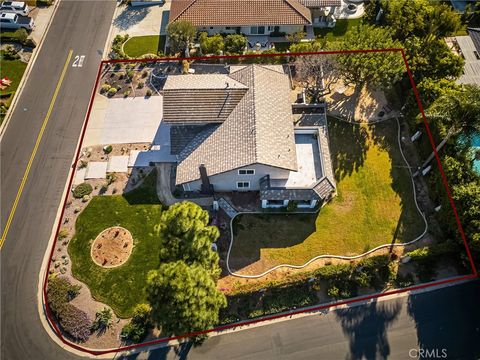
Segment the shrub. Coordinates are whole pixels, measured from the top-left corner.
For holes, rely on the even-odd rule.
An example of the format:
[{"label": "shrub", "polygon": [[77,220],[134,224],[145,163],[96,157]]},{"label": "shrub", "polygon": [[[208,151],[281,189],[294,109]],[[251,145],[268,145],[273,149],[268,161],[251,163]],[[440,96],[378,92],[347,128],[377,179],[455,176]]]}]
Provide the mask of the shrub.
[{"label": "shrub", "polygon": [[64,238],[68,237],[69,233],[67,229],[64,228],[60,230],[58,235],[58,239],[61,240],[66,239]]},{"label": "shrub", "polygon": [[340,291],[336,286],[332,286],[327,290],[327,294],[328,296],[336,299],[340,297]]},{"label": "shrub", "polygon": [[144,82],[138,82],[137,86],[140,90],[141,89],[144,87]]},{"label": "shrub", "polygon": [[200,46],[203,54],[210,54],[217,55],[221,54],[224,48],[224,41],[223,37],[219,34],[214,35],[212,36],[208,36],[208,34],[204,32],[202,32],[199,37]]},{"label": "shrub", "polygon": [[107,93],[109,97],[110,97],[114,96],[117,92],[118,90],[115,88],[113,87],[109,89]]},{"label": "shrub", "polygon": [[56,316],[66,304],[73,299],[78,295],[81,288],[81,285],[74,285],[70,283],[68,279],[64,277],[50,276],[48,280],[47,295],[48,303],[50,308]]},{"label": "shrub", "polygon": [[27,41],[28,36],[28,32],[23,28],[22,28],[15,31],[4,31],[0,32],[0,39],[4,42],[8,41],[15,42],[23,44]]},{"label": "shrub", "polygon": [[288,205],[287,206],[287,211],[292,212],[296,210],[297,208],[297,202],[295,201],[289,201]]},{"label": "shrub", "polygon": [[109,91],[111,88],[112,87],[108,84],[106,83],[102,85],[100,91],[101,93],[105,93]]},{"label": "shrub", "polygon": [[121,35],[117,35],[114,39],[112,45],[112,49],[110,54],[110,58],[113,59],[124,59],[128,58],[125,53],[124,53],[122,48],[124,43],[128,40],[129,36],[128,34],[127,34],[123,36]]},{"label": "shrub", "polygon": [[114,148],[110,145],[106,146],[103,149],[104,153],[107,154],[111,153],[113,149]]},{"label": "shrub", "polygon": [[96,317],[91,327],[92,331],[103,331],[109,327],[111,326],[112,320],[112,312],[110,308],[104,307],[103,309],[97,312],[96,313]]},{"label": "shrub", "polygon": [[117,177],[116,173],[108,173],[106,177],[107,181],[107,185],[109,185],[113,183],[117,178]]},{"label": "shrub", "polygon": [[129,96],[131,92],[130,90],[126,90],[123,95],[125,98]]},{"label": "shrub", "polygon": [[134,70],[128,70],[126,73],[127,78],[131,79],[129,80],[133,79],[133,78],[135,74]]},{"label": "shrub", "polygon": [[152,92],[149,88],[146,92],[146,96],[149,97],[152,95]]},{"label": "shrub", "polygon": [[148,76],[148,72],[147,71],[143,71],[141,76],[143,77],[141,78],[146,78]]},{"label": "shrub", "polygon": [[131,321],[123,327],[120,335],[123,340],[133,341],[131,342],[137,343],[141,342],[146,336],[148,331],[152,326],[150,318],[151,308],[148,304],[140,304],[135,307]]},{"label": "shrub", "polygon": [[67,303],[62,309],[58,315],[59,322],[64,331],[68,333],[73,339],[80,341],[85,341],[90,337],[91,333],[92,322],[87,313],[71,304]]},{"label": "shrub", "polygon": [[13,46],[9,45],[7,45],[4,50],[3,53],[3,58],[6,60],[16,60],[20,59],[20,55],[19,57],[18,52]]},{"label": "shrub", "polygon": [[225,39],[225,51],[226,53],[235,55],[236,54],[242,54],[245,50],[247,43],[247,39],[245,36],[236,34],[231,34],[233,35],[227,35]]},{"label": "shrub", "polygon": [[76,198],[82,198],[86,195],[89,195],[93,190],[92,186],[90,184],[86,183],[81,183],[83,184],[80,184],[75,188],[73,192],[73,196]]},{"label": "shrub", "polygon": [[263,300],[264,314],[272,314],[281,312],[295,308],[307,306],[316,304],[318,302],[318,298],[314,290],[307,285],[297,285],[272,289],[266,294]]}]

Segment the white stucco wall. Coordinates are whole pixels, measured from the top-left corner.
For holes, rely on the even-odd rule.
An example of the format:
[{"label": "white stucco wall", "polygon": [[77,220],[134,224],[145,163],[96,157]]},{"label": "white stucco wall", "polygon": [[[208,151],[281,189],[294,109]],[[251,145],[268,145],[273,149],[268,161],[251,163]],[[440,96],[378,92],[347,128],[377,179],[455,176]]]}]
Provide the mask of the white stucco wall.
[{"label": "white stucco wall", "polygon": [[[218,192],[239,191],[246,191],[259,190],[259,179],[266,175],[270,175],[271,179],[287,179],[289,174],[289,170],[282,169],[255,163],[254,165],[244,167],[220,174],[214,175],[209,177],[210,183],[214,186],[214,190]],[[184,187],[187,191],[198,191],[201,187],[201,181],[199,180],[185,184]],[[255,169],[255,175],[239,175],[237,171],[241,169]],[[242,189],[237,188],[237,181],[246,181],[250,182],[250,188]],[[207,172],[208,174],[208,167]]]}]

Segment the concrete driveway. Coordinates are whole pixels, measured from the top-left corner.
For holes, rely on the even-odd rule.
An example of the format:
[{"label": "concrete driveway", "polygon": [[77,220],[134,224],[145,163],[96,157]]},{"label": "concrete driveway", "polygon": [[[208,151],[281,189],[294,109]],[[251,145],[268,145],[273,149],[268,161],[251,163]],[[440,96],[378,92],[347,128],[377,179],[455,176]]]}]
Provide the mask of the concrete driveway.
[{"label": "concrete driveway", "polygon": [[[163,112],[162,108],[163,104],[163,96],[152,96],[148,98],[141,97],[119,98],[109,99],[102,95],[97,95],[94,104],[87,128],[83,146],[103,145],[112,144],[145,143],[155,143],[157,139],[161,139],[159,143],[165,145],[169,140],[169,129],[160,127]],[[162,133],[168,131],[168,135]]]},{"label": "concrete driveway", "polygon": [[165,34],[165,30],[168,22],[171,1],[167,1],[165,4],[161,5],[136,6],[136,7],[122,5],[117,8],[114,20],[112,26],[112,38],[118,34],[129,34],[130,37],[137,36]]}]

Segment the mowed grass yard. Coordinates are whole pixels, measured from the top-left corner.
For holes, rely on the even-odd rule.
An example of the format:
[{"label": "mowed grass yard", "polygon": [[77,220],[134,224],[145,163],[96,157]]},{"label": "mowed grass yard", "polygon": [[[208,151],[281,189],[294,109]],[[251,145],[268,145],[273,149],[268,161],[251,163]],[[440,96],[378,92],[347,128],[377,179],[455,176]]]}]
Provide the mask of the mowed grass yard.
[{"label": "mowed grass yard", "polygon": [[[156,180],[155,173],[151,173],[145,180],[142,186],[122,196],[95,196],[79,216],[76,222],[76,233],[68,246],[68,251],[71,258],[73,275],[88,286],[94,298],[111,306],[117,315],[121,317],[131,317],[134,306],[147,300],[144,290],[148,270],[159,268],[159,239],[154,230],[154,226],[158,224],[162,210],[162,206],[157,199],[154,186]],[[132,253],[126,263],[116,268],[105,269],[95,264],[90,256],[91,244],[100,232],[111,226],[121,226],[131,231],[134,241],[134,247]]]},{"label": "mowed grass yard", "polygon": [[329,41],[333,41],[336,39],[341,39],[348,31],[357,26],[361,24],[361,18],[356,19],[340,19],[336,21],[335,27],[331,28],[314,28],[314,34],[317,36],[324,37]]},{"label": "mowed grass yard", "polygon": [[148,54],[152,54],[156,55],[160,52],[163,53],[165,48],[166,35],[149,35],[147,36],[141,36],[133,37],[127,40],[124,45],[123,49],[126,55],[133,58],[137,58],[143,55]]},{"label": "mowed grass yard", "polygon": [[0,95],[3,95],[11,93],[13,94],[16,90],[22,78],[28,64],[18,60],[5,60],[3,57],[3,50],[0,54],[0,74],[1,78],[7,77],[12,81],[11,85],[0,91]]},{"label": "mowed grass yard", "polygon": [[234,220],[234,240],[230,260],[236,270],[262,259],[265,269],[284,263],[300,265],[321,254],[346,255],[356,255],[383,244],[409,241],[422,233],[424,226],[423,221],[415,208],[411,180],[398,148],[396,135],[397,126],[394,120],[375,126],[365,126],[353,125],[334,119],[329,119],[330,146],[337,185],[338,195],[317,214],[242,214]]}]

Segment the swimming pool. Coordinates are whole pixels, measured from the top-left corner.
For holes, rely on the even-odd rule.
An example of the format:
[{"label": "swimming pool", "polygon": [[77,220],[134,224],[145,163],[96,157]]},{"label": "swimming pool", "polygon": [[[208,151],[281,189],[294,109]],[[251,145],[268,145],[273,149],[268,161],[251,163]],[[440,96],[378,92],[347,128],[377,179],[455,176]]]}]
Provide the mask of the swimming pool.
[{"label": "swimming pool", "polygon": [[[476,134],[472,139],[472,146],[474,150],[474,151],[479,150],[480,150],[480,134]],[[474,171],[480,174],[480,159],[475,159],[473,165]]]}]

